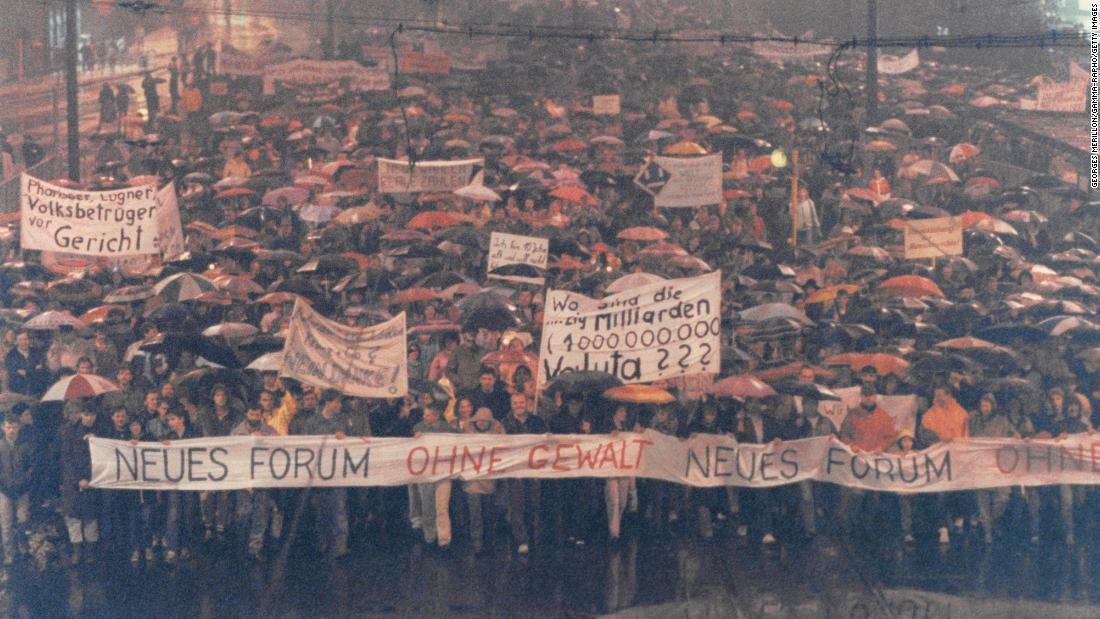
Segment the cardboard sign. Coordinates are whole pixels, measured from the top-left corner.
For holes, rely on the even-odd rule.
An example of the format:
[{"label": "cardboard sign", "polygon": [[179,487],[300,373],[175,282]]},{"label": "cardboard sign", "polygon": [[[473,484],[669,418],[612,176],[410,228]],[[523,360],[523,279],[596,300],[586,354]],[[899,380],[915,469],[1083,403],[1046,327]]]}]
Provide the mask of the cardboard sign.
[{"label": "cardboard sign", "polygon": [[533,278],[518,276],[492,274],[492,271],[500,267],[513,264],[525,264],[544,269],[548,266],[548,239],[542,238],[508,234],[499,232],[492,232],[490,239],[490,244],[487,268],[489,279],[499,279],[541,285],[545,282],[544,278]]},{"label": "cardboard sign", "polygon": [[593,96],[592,101],[593,114],[598,115],[618,115],[621,111],[621,106],[620,95],[601,95]]},{"label": "cardboard sign", "polygon": [[712,204],[719,204],[722,200],[722,153],[688,158],[657,156],[650,160],[639,172],[634,181],[637,186],[654,196],[654,202],[656,207],[695,207]]},{"label": "cardboard sign", "polygon": [[904,255],[906,259],[916,259],[933,258],[963,254],[962,226],[961,220],[956,217],[941,217],[936,218],[917,220],[906,220],[904,232]]},{"label": "cardboard sign", "polygon": [[408,193],[453,191],[471,184],[475,176],[484,167],[484,159],[474,159],[450,161],[417,161],[411,171],[408,161],[378,158],[378,180],[380,193]]},{"label": "cardboard sign", "polygon": [[22,173],[20,198],[21,212],[21,248],[91,256],[113,257],[140,254],[153,254],[161,252],[157,243],[158,223],[157,217],[156,190],[152,185],[97,192],[60,187]]},{"label": "cardboard sign", "polygon": [[547,293],[540,351],[539,385],[544,385],[565,372],[595,370],[608,372],[626,383],[650,382],[677,376],[719,371],[721,273],[717,271],[702,276],[664,281],[596,300],[573,292],[552,290]]},{"label": "cardboard sign", "polygon": [[280,376],[290,377],[311,385],[338,390],[345,394],[362,397],[391,398],[405,396],[408,388],[406,334],[406,318],[404,312],[385,323],[368,327],[350,327],[326,318],[304,303],[297,302],[291,315],[289,331],[285,342]]}]

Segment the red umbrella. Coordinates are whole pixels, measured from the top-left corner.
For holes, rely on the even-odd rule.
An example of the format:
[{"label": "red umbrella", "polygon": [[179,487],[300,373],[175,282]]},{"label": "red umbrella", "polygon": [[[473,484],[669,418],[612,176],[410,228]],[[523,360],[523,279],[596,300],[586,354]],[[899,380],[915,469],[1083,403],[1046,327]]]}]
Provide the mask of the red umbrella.
[{"label": "red umbrella", "polygon": [[883,353],[844,353],[828,357],[825,361],[825,365],[836,366],[846,366],[858,371],[865,367],[873,367],[878,374],[882,376],[893,373],[900,377],[906,376],[910,364],[900,357]]},{"label": "red umbrella", "polygon": [[600,202],[581,187],[573,186],[564,186],[556,189],[549,194],[551,197],[563,200],[568,202],[585,206],[597,206]]},{"label": "red umbrella", "polygon": [[658,242],[645,248],[638,252],[638,256],[642,257],[651,256],[689,256],[688,252],[677,244],[666,242]]},{"label": "red umbrella", "polygon": [[109,304],[100,306],[92,309],[79,316],[79,320],[86,325],[90,325],[96,323],[105,321],[111,313],[123,313],[127,310],[126,306]]},{"label": "red umbrella", "polygon": [[49,388],[43,396],[41,401],[61,401],[94,396],[109,392],[119,391],[119,387],[113,382],[101,376],[90,374],[75,374],[63,378]]},{"label": "red umbrella", "polygon": [[587,144],[579,139],[571,138],[562,140],[553,145],[552,149],[556,152],[560,152],[579,151],[587,149]]},{"label": "red umbrella", "polygon": [[625,228],[618,233],[617,237],[624,240],[641,241],[661,241],[668,238],[668,234],[664,231],[654,227],[642,226]]},{"label": "red umbrella", "polygon": [[215,199],[230,199],[250,196],[254,196],[257,194],[253,190],[243,187],[236,187],[228,189],[219,192],[215,195]]},{"label": "red umbrella", "polygon": [[709,389],[711,394],[720,396],[744,398],[764,398],[777,395],[776,391],[770,386],[751,374],[730,376],[715,383]]},{"label": "red umbrella", "polygon": [[952,147],[949,153],[949,163],[956,164],[974,158],[980,154],[980,149],[974,145],[969,143],[961,143]]},{"label": "red umbrella", "polygon": [[407,225],[408,228],[423,229],[444,228],[456,226],[464,221],[457,215],[443,211],[427,211],[417,215],[410,220]]},{"label": "red umbrella", "polygon": [[418,288],[414,287],[396,293],[390,301],[391,304],[406,304],[418,302],[434,300],[440,298],[440,295],[435,291],[425,288]]},{"label": "red umbrella", "polygon": [[925,277],[913,275],[904,275],[888,279],[879,284],[878,289],[884,292],[904,297],[913,297],[932,296],[942,298],[946,297],[941,289],[931,280]]}]

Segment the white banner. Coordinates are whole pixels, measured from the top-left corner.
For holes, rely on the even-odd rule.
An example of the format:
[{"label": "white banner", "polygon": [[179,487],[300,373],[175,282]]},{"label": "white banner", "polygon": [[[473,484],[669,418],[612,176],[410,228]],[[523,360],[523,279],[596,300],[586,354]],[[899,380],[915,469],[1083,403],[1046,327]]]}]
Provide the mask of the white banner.
[{"label": "white banner", "polygon": [[91,485],[99,488],[209,491],[269,487],[393,486],[456,479],[642,477],[701,487],[771,487],[811,480],[864,489],[908,493],[953,491],[1000,487],[1071,484],[1100,485],[1100,438],[1082,434],[1059,440],[972,439],[941,444],[927,450],[902,454],[855,452],[832,436],[768,444],[740,444],[726,435],[696,435],[686,440],[650,431],[612,435],[509,435],[427,434],[417,438],[337,438],[329,436],[256,437],[212,437],[161,443],[137,443],[93,437],[89,440],[92,464]]},{"label": "white banner", "polygon": [[497,279],[513,280],[540,285],[545,282],[543,278],[532,278],[492,274],[491,272],[499,267],[515,264],[525,264],[544,269],[548,266],[548,239],[537,237],[522,236],[498,232],[492,232],[490,239],[490,246],[487,266],[488,278]]},{"label": "white banner", "polygon": [[474,159],[450,161],[417,161],[411,172],[408,161],[378,158],[378,169],[379,193],[406,193],[451,191],[470,185],[475,176],[484,167],[484,159]]},{"label": "white banner", "polygon": [[158,231],[157,206],[155,198],[156,190],[152,185],[97,192],[60,187],[22,173],[20,198],[21,212],[21,248],[82,255],[114,257],[141,254],[159,254],[156,238]]},{"label": "white banner", "polygon": [[[756,41],[751,44],[751,49],[754,54],[763,58],[777,62],[811,60],[818,56],[831,54],[833,50],[832,46],[789,41]],[[812,30],[801,35],[800,39],[809,40],[815,38]],[[770,33],[771,37],[779,39],[788,38],[783,34],[774,30]],[[766,37],[770,35],[757,33],[756,37]]]},{"label": "white banner", "polygon": [[905,220],[904,237],[904,258],[909,259],[918,259],[942,257],[963,254],[962,221],[956,217],[940,217],[928,219],[913,219]]},{"label": "white banner", "polygon": [[283,351],[283,362],[279,375],[293,378],[314,386],[336,389],[347,395],[362,397],[383,398],[403,397],[407,392],[408,380],[407,368],[406,317],[404,312],[387,322],[367,327],[350,327],[324,317],[303,302],[295,305]]},{"label": "white banner", "polygon": [[719,270],[702,276],[664,281],[596,300],[573,292],[552,290],[547,293],[541,339],[538,384],[542,386],[564,372],[596,370],[608,372],[626,383],[648,382],[682,375],[717,372],[719,367],[721,278]]},{"label": "white banner", "polygon": [[636,185],[654,196],[654,202],[656,207],[695,207],[712,204],[719,204],[722,200],[722,153],[688,158],[657,156],[650,160],[639,172],[634,181]]},{"label": "white banner", "polygon": [[888,75],[898,75],[906,73],[918,67],[920,63],[918,50],[914,49],[903,56],[898,56],[883,54],[878,58],[878,71],[883,74]]},{"label": "white banner", "polygon": [[185,251],[184,239],[178,206],[178,199],[173,181],[155,194],[157,208],[157,245],[163,260],[169,261],[177,257]]},{"label": "white banner", "polygon": [[390,88],[390,75],[386,70],[378,68],[374,69],[365,67],[354,61],[349,60],[337,61],[329,61],[299,59],[268,67],[264,71],[264,80],[266,84],[278,81],[294,86],[319,86],[347,79],[351,90],[360,92],[386,90]]},{"label": "white banner", "polygon": [[621,111],[621,98],[617,93],[612,95],[597,95],[592,97],[592,110],[594,115],[618,115]]}]

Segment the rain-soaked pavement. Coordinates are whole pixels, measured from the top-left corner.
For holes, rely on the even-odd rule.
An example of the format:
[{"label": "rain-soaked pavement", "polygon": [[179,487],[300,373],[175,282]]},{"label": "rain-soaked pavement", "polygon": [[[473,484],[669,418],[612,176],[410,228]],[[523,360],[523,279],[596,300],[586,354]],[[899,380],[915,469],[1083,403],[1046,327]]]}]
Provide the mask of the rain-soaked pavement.
[{"label": "rain-soaked pavement", "polygon": [[352,555],[335,561],[319,557],[308,525],[283,562],[247,563],[236,550],[202,551],[192,562],[175,567],[133,568],[121,557],[72,570],[56,567],[40,572],[28,565],[14,568],[4,585],[0,615],[20,617],[581,617],[610,616],[627,618],[812,617],[894,617],[932,619],[952,617],[1100,617],[1100,537],[1092,527],[1072,548],[1055,541],[1058,531],[1046,531],[1040,544],[1032,547],[1021,533],[1010,528],[988,549],[975,534],[956,535],[949,547],[940,547],[928,527],[920,536],[927,540],[906,549],[888,526],[880,535],[821,536],[808,543],[780,534],[780,544],[762,547],[758,537],[739,537],[729,520],[710,542],[684,530],[659,536],[639,526],[635,515],[622,540],[613,545],[602,539],[582,547],[535,545],[529,557],[518,558],[502,530],[488,550],[475,556],[460,537],[448,552],[418,543],[406,528],[370,526],[354,545]]}]

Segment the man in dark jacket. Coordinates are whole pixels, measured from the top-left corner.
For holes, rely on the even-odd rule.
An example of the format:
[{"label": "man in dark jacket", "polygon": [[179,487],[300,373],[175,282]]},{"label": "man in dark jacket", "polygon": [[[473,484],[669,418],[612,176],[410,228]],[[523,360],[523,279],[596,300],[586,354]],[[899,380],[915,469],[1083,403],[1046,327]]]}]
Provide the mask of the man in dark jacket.
[{"label": "man in dark jacket", "polygon": [[[212,437],[229,436],[243,418],[232,406],[228,389],[225,385],[217,384],[212,390],[210,406],[199,410],[198,423],[203,437]],[[228,491],[203,492],[200,496],[200,505],[204,527],[204,541],[208,542],[215,538],[220,545],[224,540],[224,536],[232,514],[231,504],[232,492]]]},{"label": "man in dark jacket", "polygon": [[[588,478],[549,480],[544,485],[551,499],[554,518],[555,535],[559,540],[564,539],[567,544],[584,545],[588,525],[591,520],[590,507],[594,493],[593,480]],[[568,394],[565,398],[562,408],[549,419],[549,432],[556,434],[590,434],[592,429],[589,417],[586,413],[584,398],[577,394]]]},{"label": "man in dark jacket", "polygon": [[[782,492],[781,488],[758,488],[756,489],[744,489],[740,495],[742,508],[747,516],[748,527],[761,535],[761,542],[765,544],[773,544],[776,540],[774,533],[775,512]],[[783,438],[781,425],[773,416],[764,414],[763,408],[755,401],[749,401],[746,408],[737,414],[734,434],[739,443],[765,444]]]},{"label": "man in dark jacket", "polygon": [[502,420],[507,416],[510,406],[510,397],[494,370],[484,366],[479,373],[479,388],[469,397],[475,411],[481,407],[489,408],[493,413],[495,419]]},{"label": "man in dark jacket", "polygon": [[42,396],[49,387],[50,373],[48,369],[45,355],[42,350],[32,348],[29,332],[23,331],[16,336],[16,347],[9,351],[5,358],[5,364],[9,379],[9,389],[14,392],[38,398]]},{"label": "man in dark jacket", "polygon": [[19,440],[20,420],[18,416],[10,414],[3,419],[3,436],[0,440],[0,536],[4,549],[3,565],[11,565],[17,553],[17,541],[15,533],[15,524],[19,525],[21,531],[29,518],[29,482],[33,475],[33,461],[28,443]]},{"label": "man in dark jacket", "polygon": [[[314,489],[314,509],[323,531],[320,543],[322,551],[329,550],[335,558],[348,554],[348,530],[347,487]],[[343,440],[351,429],[351,421],[342,411],[342,396],[338,391],[328,390],[322,396],[320,410],[305,425],[305,434],[312,435],[332,436],[339,440]]]},{"label": "man in dark jacket", "polygon": [[[526,555],[529,551],[531,541],[540,537],[541,531],[540,515],[541,503],[541,479],[509,479],[507,484],[508,506],[508,522],[520,555]],[[526,395],[519,393],[511,395],[511,413],[502,421],[507,434],[544,434],[548,432],[548,425],[539,417],[530,415],[528,411],[529,405]]]},{"label": "man in dark jacket", "polygon": [[91,457],[87,441],[92,436],[104,434],[95,409],[85,404],[81,404],[78,419],[63,430],[61,445],[62,477],[62,509],[70,541],[73,547],[71,561],[74,566],[79,564],[83,555],[89,564],[95,561],[95,545],[99,540],[98,519],[100,508],[100,491],[90,487],[91,471]]}]

